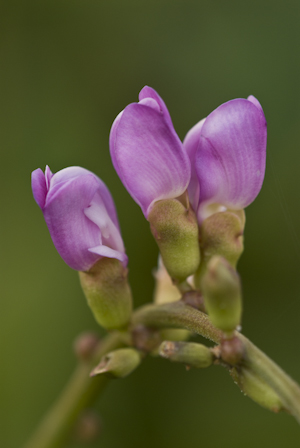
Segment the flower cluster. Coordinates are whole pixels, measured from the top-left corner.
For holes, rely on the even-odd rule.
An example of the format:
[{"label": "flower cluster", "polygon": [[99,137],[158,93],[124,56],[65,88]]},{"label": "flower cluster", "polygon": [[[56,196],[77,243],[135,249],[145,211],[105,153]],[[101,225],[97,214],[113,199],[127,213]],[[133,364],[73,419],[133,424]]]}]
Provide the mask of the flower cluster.
[{"label": "flower cluster", "polygon": [[[257,99],[250,95],[247,99],[234,99],[223,104],[193,127],[182,142],[175,131],[169,112],[164,102],[154,89],[146,86],[140,91],[138,103],[129,104],[117,117],[112,125],[109,140],[111,158],[115,169],[126,189],[142,210],[158,243],[163,260],[171,277],[179,283],[195,272],[200,261],[199,237],[198,232],[207,218],[224,211],[240,211],[249,205],[257,196],[263,183],[266,157],[266,120],[261,106]],[[127,265],[127,259],[113,200],[105,184],[94,174],[80,167],[65,168],[53,175],[47,166],[45,175],[39,168],[32,173],[32,187],[34,198],[42,210],[54,244],[64,261],[74,270],[90,272],[97,263],[104,259],[116,260],[122,266],[123,272]],[[192,256],[192,262],[185,263]]]}]

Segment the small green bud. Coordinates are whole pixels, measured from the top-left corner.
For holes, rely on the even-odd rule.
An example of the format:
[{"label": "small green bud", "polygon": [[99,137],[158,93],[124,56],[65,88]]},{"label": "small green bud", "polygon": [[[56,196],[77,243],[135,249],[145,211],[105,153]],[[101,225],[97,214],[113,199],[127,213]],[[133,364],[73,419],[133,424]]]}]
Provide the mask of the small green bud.
[{"label": "small green bud", "polygon": [[81,285],[90,307],[98,323],[106,329],[120,329],[128,324],[132,313],[132,300],[131,291],[127,279],[127,270],[120,261],[112,258],[101,258],[88,272],[79,272]]},{"label": "small green bud", "polygon": [[209,367],[213,362],[214,357],[210,349],[204,345],[190,342],[184,342],[164,341],[159,348],[159,355],[172,361],[183,363],[191,367],[202,368]]},{"label": "small green bud", "polygon": [[236,384],[240,387],[241,391],[247,395],[254,401],[260,405],[276,413],[283,409],[283,406],[278,396],[272,388],[261,378],[251,370],[245,367],[243,367],[238,369],[236,368],[231,369],[230,373]]},{"label": "small green bud", "polygon": [[172,279],[179,283],[183,282],[186,278],[195,273],[200,263],[200,251],[198,237],[198,226],[197,219],[194,212],[191,207],[185,207],[178,199],[172,199],[158,201],[154,204],[148,216],[152,233],[157,243],[165,266]]},{"label": "small green bud", "polygon": [[228,211],[215,213],[203,221],[200,231],[201,263],[195,277],[196,286],[199,288],[203,277],[206,271],[210,259],[215,255],[221,255],[235,268],[244,248],[243,243],[243,235],[245,223],[245,214],[243,209],[238,211]]},{"label": "small green bud", "polygon": [[133,348],[123,348],[111,352],[105,355],[101,360],[98,366],[94,368],[90,375],[91,376],[95,376],[101,374],[105,374],[111,377],[117,378],[121,378],[125,377],[138,367],[141,361],[141,356],[139,352]]},{"label": "small green bud", "polygon": [[207,268],[207,271],[202,281],[202,285],[205,307],[214,326],[218,328],[228,335],[232,334],[232,333],[240,323],[242,310],[241,287],[239,276],[229,263],[223,258],[219,256],[214,256],[210,261]]}]

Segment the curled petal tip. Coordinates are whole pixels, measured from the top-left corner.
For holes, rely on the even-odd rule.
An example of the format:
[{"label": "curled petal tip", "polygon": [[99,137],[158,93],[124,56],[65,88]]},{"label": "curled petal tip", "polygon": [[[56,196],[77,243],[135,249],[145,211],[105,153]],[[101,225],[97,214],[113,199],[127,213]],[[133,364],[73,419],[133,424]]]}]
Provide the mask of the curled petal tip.
[{"label": "curled petal tip", "polygon": [[41,209],[43,210],[45,204],[47,193],[47,188],[45,176],[41,169],[39,168],[35,170],[34,170],[31,175],[31,183],[33,195],[35,200]]}]

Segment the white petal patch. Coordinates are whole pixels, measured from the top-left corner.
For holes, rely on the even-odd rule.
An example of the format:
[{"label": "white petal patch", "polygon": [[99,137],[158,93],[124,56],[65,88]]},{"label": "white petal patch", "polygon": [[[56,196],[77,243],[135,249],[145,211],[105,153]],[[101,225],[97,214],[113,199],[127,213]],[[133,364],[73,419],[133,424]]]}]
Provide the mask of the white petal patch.
[{"label": "white petal patch", "polygon": [[127,264],[127,259],[128,259],[125,253],[115,250],[109,247],[102,245],[100,245],[89,249],[88,248],[89,252],[90,252],[94,253],[103,257],[112,258],[114,258],[120,261],[124,264]]},{"label": "white petal patch", "polygon": [[[118,229],[111,219],[109,215],[102,199],[99,192],[96,193],[88,207],[84,209],[85,216],[91,220],[95,224],[99,227],[102,237],[104,245],[105,244],[109,247],[120,252],[125,252],[122,238]],[[103,242],[99,241],[100,245]]]}]

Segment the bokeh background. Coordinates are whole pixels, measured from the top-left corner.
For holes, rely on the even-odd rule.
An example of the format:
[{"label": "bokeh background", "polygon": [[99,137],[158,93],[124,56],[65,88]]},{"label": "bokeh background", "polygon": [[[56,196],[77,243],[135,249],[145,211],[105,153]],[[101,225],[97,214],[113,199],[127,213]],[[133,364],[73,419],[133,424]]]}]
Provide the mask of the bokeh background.
[{"label": "bokeh background", "polygon": [[[300,226],[299,198],[300,182],[300,57],[300,1],[296,1],[174,0],[105,1],[95,0],[50,1],[13,0],[1,2],[0,24],[1,202],[0,234],[1,246],[0,354],[0,447],[11,448],[21,447],[45,412],[62,389],[75,365],[72,343],[77,334],[88,329],[99,331],[80,290],[76,272],[67,267],[55,251],[41,213],[31,196],[30,171],[49,164],[53,173],[69,165],[80,165],[95,172],[107,183],[115,199],[130,263],[130,279],[137,306],[152,299],[153,280],[151,272],[157,261],[157,249],[141,211],[126,192],[113,169],[108,152],[108,135],[113,119],[128,103],[137,101],[138,92],[146,84],[154,87],[166,101],[179,136],[183,139],[188,129],[224,101],[253,94],[260,100],[268,120],[268,156],[265,182],[259,197],[247,210],[245,252],[239,264],[244,290],[243,332],[300,382],[299,342],[300,338],[300,245],[298,237]],[[124,448],[200,447],[299,447],[300,429],[292,417],[284,414],[274,415],[244,397],[223,369],[215,367],[203,371],[189,370],[161,359],[149,359],[127,379],[113,382],[96,405],[103,422],[101,438],[91,447]],[[72,442],[71,448],[82,446]]]}]

